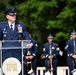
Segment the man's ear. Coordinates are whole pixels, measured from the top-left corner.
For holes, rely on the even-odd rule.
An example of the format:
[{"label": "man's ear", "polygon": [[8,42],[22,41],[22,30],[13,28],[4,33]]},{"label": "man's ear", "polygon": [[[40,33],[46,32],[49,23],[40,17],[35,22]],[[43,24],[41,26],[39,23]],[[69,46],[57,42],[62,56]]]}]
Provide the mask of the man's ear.
[{"label": "man's ear", "polygon": [[8,15],[6,15],[7,20],[8,19]]}]

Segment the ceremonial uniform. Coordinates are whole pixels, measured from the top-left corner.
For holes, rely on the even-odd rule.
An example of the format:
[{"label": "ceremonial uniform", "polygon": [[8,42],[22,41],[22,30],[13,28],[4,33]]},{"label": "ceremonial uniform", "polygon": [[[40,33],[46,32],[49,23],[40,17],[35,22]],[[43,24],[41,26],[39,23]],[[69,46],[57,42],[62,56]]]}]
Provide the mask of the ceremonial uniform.
[{"label": "ceremonial uniform", "polygon": [[[59,48],[57,44],[53,42],[49,43],[49,42],[45,44],[44,43],[43,52],[43,53],[45,57],[45,62],[46,72],[51,69],[49,69],[50,59],[48,57],[52,55],[53,56],[52,61],[53,68],[54,70],[53,71],[54,75],[57,75],[57,68],[58,56],[58,52]],[[53,38],[50,34],[48,37],[49,40],[49,38]]]},{"label": "ceremonial uniform", "polygon": [[[16,41],[14,42],[13,40],[20,40],[20,39],[22,36],[24,40],[29,40],[29,37],[27,33],[26,28],[25,28],[23,23],[21,22],[17,22],[16,19],[16,8],[10,8],[6,10],[5,9],[4,14],[5,14],[7,19],[9,20],[5,22],[1,22],[0,25],[0,40],[1,40],[5,41],[2,43],[2,47],[6,47],[4,48],[9,47],[11,48],[12,47],[19,47],[22,45],[20,43]],[[2,61],[3,61],[8,58],[11,57],[15,57],[20,60],[21,60],[21,50],[19,49],[3,49],[2,52]],[[12,41],[9,42],[9,40],[12,40]],[[7,39],[8,41],[6,41]]]},{"label": "ceremonial uniform", "polygon": [[[4,45],[2,46],[6,48],[7,47],[19,47],[22,45],[20,43],[16,41],[15,43],[13,40],[19,40],[20,36],[19,38],[20,34],[22,38],[23,37],[26,41],[26,38],[28,40],[29,39],[28,35],[26,31],[26,28],[25,28],[23,23],[17,22],[15,22],[15,26],[13,31],[11,31],[11,27],[10,29],[8,22],[4,22],[0,23],[0,36],[1,40],[8,40],[8,42],[5,41],[2,45]],[[4,60],[9,57],[15,57],[19,59],[20,61],[21,55],[21,50],[19,49],[15,50],[17,49],[10,49],[12,50],[8,49],[4,49],[3,51],[2,49],[2,57],[3,55],[2,59]],[[16,27],[21,26],[22,28],[22,33],[20,33],[18,32],[18,28]],[[9,42],[9,40],[12,40],[14,42]]]},{"label": "ceremonial uniform", "polygon": [[[76,49],[76,39],[73,38],[67,41],[65,49],[67,53],[67,61],[70,71],[70,75],[74,75],[72,73],[73,68],[74,70],[74,65],[76,62],[74,62],[73,54],[74,55],[75,55]],[[72,34],[72,36],[73,36],[73,35]]]},{"label": "ceremonial uniform", "polygon": [[[2,63],[4,63],[4,61],[8,58],[12,57],[18,59],[21,63],[22,59],[22,55],[21,51],[22,53],[21,49],[22,45],[21,47],[21,42],[19,40],[23,39],[24,40],[30,40],[30,39],[25,26],[24,27],[24,23],[20,22],[17,22],[16,20],[16,16],[17,12],[16,14],[16,8],[12,7],[13,8],[10,8],[4,11],[4,13],[6,16],[7,21],[5,22],[1,22],[0,25],[0,40],[3,41],[2,44],[2,49],[3,47],[2,52]],[[9,65],[10,67],[11,69],[9,69],[10,72],[11,70],[12,69],[13,71],[11,72],[15,72],[14,71],[15,70],[11,68],[13,68],[15,68]],[[24,51],[23,54],[25,54]],[[8,68],[6,69],[8,70]]]},{"label": "ceremonial uniform", "polygon": [[[30,58],[28,59],[25,58],[25,61],[26,63],[31,61],[32,68],[35,75],[36,75],[36,62],[37,64],[36,59],[38,51],[38,46],[36,41],[32,39],[31,38],[32,47],[27,49],[25,53],[25,57],[28,56],[33,56],[33,58],[31,60]],[[27,67],[28,69],[28,66]],[[28,73],[29,75],[29,72]]]}]

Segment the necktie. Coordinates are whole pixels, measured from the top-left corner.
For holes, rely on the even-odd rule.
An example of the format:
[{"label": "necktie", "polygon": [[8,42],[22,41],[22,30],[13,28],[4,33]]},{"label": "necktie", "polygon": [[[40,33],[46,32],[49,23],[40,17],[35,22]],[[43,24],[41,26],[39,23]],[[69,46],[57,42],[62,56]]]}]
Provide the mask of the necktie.
[{"label": "necktie", "polygon": [[76,40],[74,40],[74,54],[76,54]]},{"label": "necktie", "polygon": [[75,51],[76,49],[76,38],[75,40]]},{"label": "necktie", "polygon": [[11,25],[11,31],[13,31],[13,25]]},{"label": "necktie", "polygon": [[[76,56],[76,40],[74,40],[74,53]],[[75,62],[76,64],[76,60],[75,58]]]},{"label": "necktie", "polygon": [[50,53],[51,54],[52,53],[51,46],[52,45],[49,45]]},{"label": "necktie", "polygon": [[74,52],[76,49],[76,41],[74,39]]}]

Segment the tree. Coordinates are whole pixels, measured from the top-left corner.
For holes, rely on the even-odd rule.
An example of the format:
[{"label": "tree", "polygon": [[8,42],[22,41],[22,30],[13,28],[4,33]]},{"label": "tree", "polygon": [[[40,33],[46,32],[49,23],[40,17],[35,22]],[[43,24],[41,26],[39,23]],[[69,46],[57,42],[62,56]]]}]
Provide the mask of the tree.
[{"label": "tree", "polygon": [[[63,41],[68,39],[69,34],[72,30],[76,28],[75,23],[75,19],[74,21],[75,15],[75,9],[76,11],[75,7],[76,3],[75,5],[75,0],[72,0],[71,2],[68,0],[58,0],[60,1],[54,0],[50,0],[52,1],[47,0],[43,1],[45,0],[32,0],[28,1],[28,0],[24,2],[19,5],[18,8],[19,16],[21,16],[17,19],[19,19],[25,23],[28,29],[28,31],[32,32],[34,36],[34,38],[40,43],[38,44],[43,44],[45,42],[47,34],[51,33],[55,35],[55,41],[57,41],[59,43]],[[59,40],[57,39],[61,36],[64,40]],[[62,36],[65,35],[67,36]],[[74,24],[74,28],[73,26]]]},{"label": "tree", "polygon": [[[75,15],[76,9],[76,0],[1,0],[0,3],[1,3],[0,6],[0,11],[4,10],[9,7],[11,6],[15,6],[18,10],[17,13],[18,11],[18,20],[24,22],[26,25],[28,32],[31,32],[35,40],[37,40],[37,43],[38,41],[40,52],[42,49],[42,47],[43,43],[44,43],[48,40],[46,39],[49,33],[50,33],[54,34],[55,38],[56,39],[54,39],[57,43],[62,44],[62,42],[64,42],[69,39],[69,35],[72,30],[76,30],[75,19],[76,21],[76,13]],[[6,18],[2,17],[4,16],[1,11],[0,15],[1,13],[0,17],[1,17],[0,21],[2,21]]]}]

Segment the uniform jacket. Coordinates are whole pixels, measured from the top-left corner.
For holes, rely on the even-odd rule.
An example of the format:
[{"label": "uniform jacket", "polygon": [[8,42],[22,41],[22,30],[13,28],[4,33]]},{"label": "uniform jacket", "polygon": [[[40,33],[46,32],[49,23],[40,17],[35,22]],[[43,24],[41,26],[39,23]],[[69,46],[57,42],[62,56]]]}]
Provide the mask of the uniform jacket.
[{"label": "uniform jacket", "polygon": [[[65,50],[66,50],[68,54],[73,55],[74,53],[74,40],[72,39],[73,40],[68,40],[66,44]],[[75,39],[75,41],[76,41],[76,40]]]},{"label": "uniform jacket", "polygon": [[[0,40],[19,40],[19,36],[23,37],[24,40],[29,40],[29,39],[25,26],[24,28],[24,24],[20,22],[15,22],[15,27],[13,32],[11,32],[11,30],[8,24],[8,22],[1,22],[0,25]],[[20,45],[20,43],[18,42],[4,42],[3,45],[3,47],[16,47],[14,46],[19,47]],[[22,33],[19,33],[17,27],[18,25],[22,27]]]},{"label": "uniform jacket", "polygon": [[29,50],[31,54],[31,56],[32,54],[35,58],[38,52],[38,46],[36,41],[35,40],[31,40],[32,46],[31,48],[27,49],[25,55],[26,57],[28,50]]},{"label": "uniform jacket", "polygon": [[[44,54],[47,58],[50,54],[50,50],[53,52],[52,53],[53,57],[54,55],[54,59],[58,58],[58,45],[56,43],[52,42],[51,44],[47,43],[45,45],[44,43],[43,52]],[[50,44],[51,45],[51,50],[50,48]]]}]

